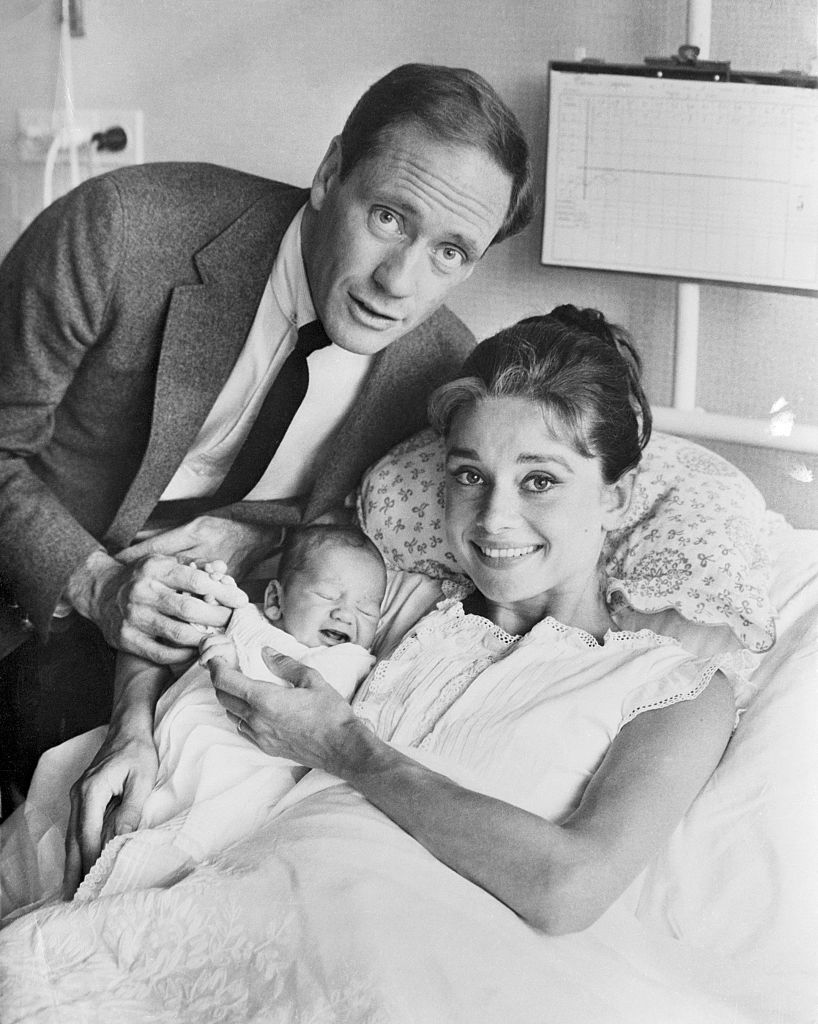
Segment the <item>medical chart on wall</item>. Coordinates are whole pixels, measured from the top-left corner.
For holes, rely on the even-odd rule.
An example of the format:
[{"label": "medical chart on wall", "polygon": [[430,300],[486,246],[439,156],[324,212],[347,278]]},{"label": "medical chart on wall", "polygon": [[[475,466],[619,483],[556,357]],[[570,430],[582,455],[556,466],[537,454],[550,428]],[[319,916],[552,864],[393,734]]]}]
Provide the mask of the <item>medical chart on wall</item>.
[{"label": "medical chart on wall", "polygon": [[818,291],[818,90],[785,86],[550,71],[549,119],[542,263],[550,264]]}]

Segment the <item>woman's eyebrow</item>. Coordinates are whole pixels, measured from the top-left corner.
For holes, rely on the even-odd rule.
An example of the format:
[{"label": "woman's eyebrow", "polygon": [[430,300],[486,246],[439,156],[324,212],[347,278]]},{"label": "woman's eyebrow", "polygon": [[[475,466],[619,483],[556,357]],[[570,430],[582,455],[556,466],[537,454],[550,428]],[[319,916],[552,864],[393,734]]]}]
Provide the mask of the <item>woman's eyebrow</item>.
[{"label": "woman's eyebrow", "polygon": [[[552,454],[528,453],[523,452],[517,455],[514,461],[520,464],[556,464],[569,473],[574,473],[569,463],[559,456]],[[454,458],[466,458],[480,461],[480,455],[476,450],[464,448],[453,448],[448,451],[446,456],[447,460]]]},{"label": "woman's eyebrow", "polygon": [[538,463],[538,464],[549,463],[556,464],[563,468],[567,473],[574,473],[568,462],[556,455],[551,454],[549,455],[533,453],[522,453],[517,456],[516,461],[521,464]]}]

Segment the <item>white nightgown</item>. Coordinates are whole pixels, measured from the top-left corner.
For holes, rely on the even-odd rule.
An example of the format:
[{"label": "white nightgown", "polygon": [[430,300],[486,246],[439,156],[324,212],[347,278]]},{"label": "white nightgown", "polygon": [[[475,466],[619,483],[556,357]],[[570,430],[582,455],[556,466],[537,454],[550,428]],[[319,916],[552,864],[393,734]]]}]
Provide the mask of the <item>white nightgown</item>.
[{"label": "white nightgown", "polygon": [[583,630],[567,627],[547,616],[522,638],[512,637],[481,616],[465,614],[460,601],[443,602],[401,644],[390,659],[379,664],[352,702],[357,714],[368,721],[384,739],[422,759],[426,752],[450,765],[459,778],[469,775],[473,787],[553,820],[563,818],[575,808],[585,786],[621,727],[641,712],[697,697],[720,667],[733,678],[731,657],[699,658],[685,651],[676,640],[644,630],[637,633],[609,631],[601,644]]}]

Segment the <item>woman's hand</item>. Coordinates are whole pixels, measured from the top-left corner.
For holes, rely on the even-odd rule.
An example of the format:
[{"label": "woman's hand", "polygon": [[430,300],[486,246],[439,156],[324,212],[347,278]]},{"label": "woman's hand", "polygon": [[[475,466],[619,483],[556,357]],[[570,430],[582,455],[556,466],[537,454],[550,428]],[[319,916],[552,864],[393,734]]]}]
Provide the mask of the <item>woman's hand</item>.
[{"label": "woman's hand", "polygon": [[316,670],[307,667],[293,659],[265,647],[263,659],[272,672],[291,686],[280,687],[252,679],[232,669],[218,655],[208,663],[218,699],[241,734],[251,739],[266,753],[287,758],[311,768],[321,768],[342,778],[361,770],[380,742],[353,713],[350,707]]}]

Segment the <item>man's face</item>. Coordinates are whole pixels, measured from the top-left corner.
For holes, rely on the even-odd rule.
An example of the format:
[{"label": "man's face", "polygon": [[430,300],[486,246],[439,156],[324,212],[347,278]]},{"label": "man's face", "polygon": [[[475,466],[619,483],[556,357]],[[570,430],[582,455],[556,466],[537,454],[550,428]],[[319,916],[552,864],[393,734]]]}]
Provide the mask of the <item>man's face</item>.
[{"label": "man's face", "polygon": [[442,304],[450,291],[468,278],[502,224],[510,202],[512,179],[491,157],[475,147],[437,142],[420,128],[410,126],[383,139],[379,150],[340,180],[340,140],[334,140],[317,173],[302,228],[303,258],[315,308],[330,338],[343,349],[360,354],[373,354],[414,328]]}]

